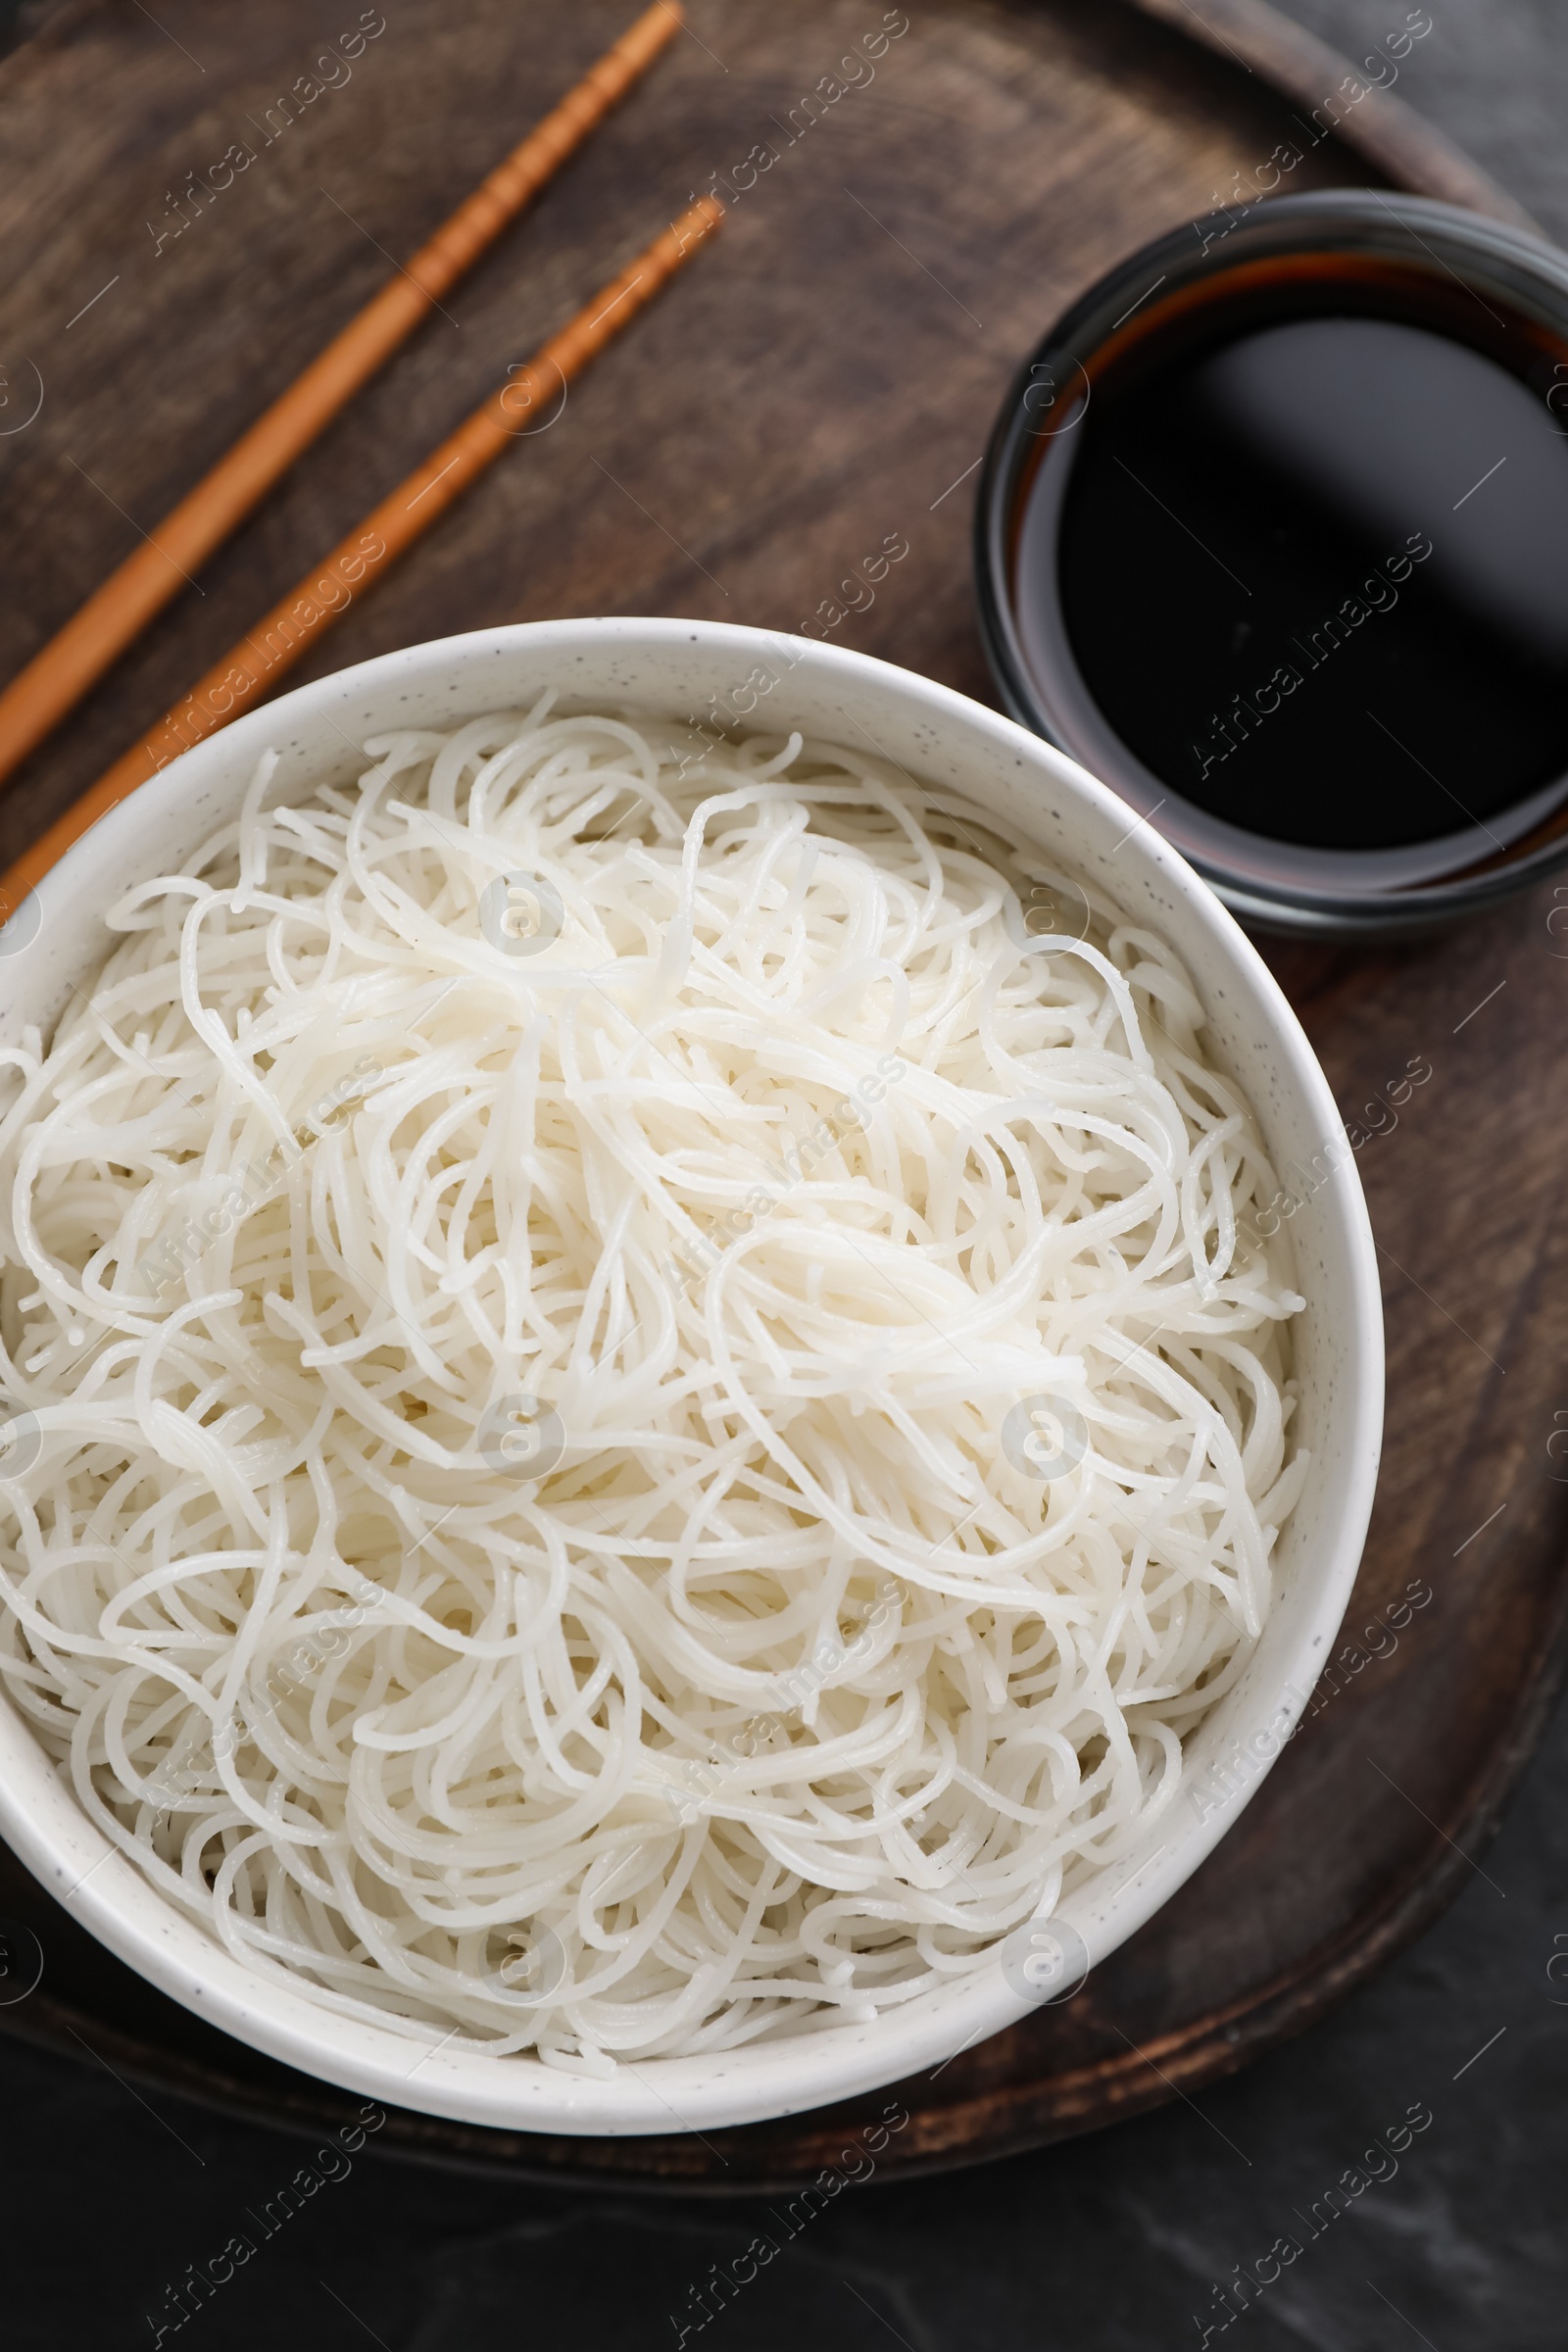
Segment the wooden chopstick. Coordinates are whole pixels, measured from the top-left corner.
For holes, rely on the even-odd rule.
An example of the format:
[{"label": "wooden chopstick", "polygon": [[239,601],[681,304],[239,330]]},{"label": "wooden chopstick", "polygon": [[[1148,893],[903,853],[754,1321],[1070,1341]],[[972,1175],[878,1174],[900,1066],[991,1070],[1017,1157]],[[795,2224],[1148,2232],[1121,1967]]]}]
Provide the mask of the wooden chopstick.
[{"label": "wooden chopstick", "polygon": [[255,705],[351,605],[359,599],[509,445],[546,418],[567,383],[626,325],[725,216],[716,200],[705,196],[661,235],[480,407],[202,677],[196,685],[0,878],[0,921],[10,917],[27,892],[101,816],[175,758]]},{"label": "wooden chopstick", "polygon": [[90,688],[358,391],[558,170],[657,57],[683,22],[677,0],[656,0],[521,144],[492,172],[410,261],[326,347],[0,694],[0,781],[9,774]]}]

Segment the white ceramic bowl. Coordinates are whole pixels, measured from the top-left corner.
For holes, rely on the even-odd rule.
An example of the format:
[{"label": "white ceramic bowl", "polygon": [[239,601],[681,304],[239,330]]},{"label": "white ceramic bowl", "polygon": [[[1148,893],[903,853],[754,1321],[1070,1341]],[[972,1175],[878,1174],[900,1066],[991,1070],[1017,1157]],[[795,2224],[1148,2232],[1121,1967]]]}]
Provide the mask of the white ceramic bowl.
[{"label": "white ceramic bowl", "polygon": [[[1230,1827],[1312,1688],[1349,1596],[1371,1509],[1382,1423],[1382,1322],[1375,1257],[1364,1200],[1329,1087],[1286,1000],[1239,926],[1176,852],[1079,766],[1010,721],[915,675],[847,651],[753,629],[662,619],[617,618],[519,625],[416,646],[295,690],[190,752],[99,822],[51,873],[0,942],[0,1043],[35,1022],[47,1032],[110,949],[102,912],[130,877],[170,869],[235,809],[261,750],[282,754],[271,796],[352,772],[350,743],[394,725],[448,726],[558,687],[566,706],[668,718],[696,713],[872,747],[917,775],[960,788],[1014,831],[1101,882],[1133,918],[1171,941],[1206,1004],[1214,1050],[1246,1090],[1293,1197],[1298,1283],[1308,1303],[1295,1327],[1301,1398],[1296,1430],[1315,1457],[1311,1480],[1280,1544],[1278,1600],[1246,1674],[1190,1745],[1199,1784],[1219,1765],[1237,1794],[1182,1803],[1138,1849],[1061,1906],[1097,1963],[1160,1908]],[[88,1821],[17,1714],[0,1699],[0,1833],[52,1893],[123,1961],[190,2009],[276,2059],[378,2100],[481,2125],[568,2133],[635,2134],[730,2125],[809,2109],[925,2070],[1021,2016],[1029,2006],[995,1965],[876,2021],[710,2056],[642,2062],[606,2081],[573,2078],[527,2058],[492,2059],[330,2015],[300,1992],[249,1975],[194,1923],[171,1907]]]}]

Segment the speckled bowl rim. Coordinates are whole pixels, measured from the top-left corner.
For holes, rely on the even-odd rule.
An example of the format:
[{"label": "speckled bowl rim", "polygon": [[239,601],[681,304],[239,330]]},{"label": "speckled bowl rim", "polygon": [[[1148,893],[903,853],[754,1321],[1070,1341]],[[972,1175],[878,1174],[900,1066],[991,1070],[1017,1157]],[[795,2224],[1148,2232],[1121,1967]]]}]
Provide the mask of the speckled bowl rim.
[{"label": "speckled bowl rim", "polygon": [[[1189,965],[1229,1066],[1247,1087],[1295,1209],[1290,1232],[1306,1311],[1298,1321],[1301,1427],[1318,1466],[1280,1548],[1279,1598],[1247,1671],[1188,1746],[1195,1783],[1134,1850],[1059,1906],[1096,1964],[1150,1920],[1203,1860],[1255,1789],[1315,1683],[1354,1584],[1372,1502],[1382,1427],[1382,1318],[1376,1259],[1363,1195],[1329,1086],[1290,1006],[1253,947],[1194,869],[1115,796],[1036,735],[942,685],[840,647],[729,624],[630,617],[564,620],[498,628],[408,648],[304,685],[192,750],[97,823],[38,887],[38,926],[27,947],[0,961],[0,1042],[33,1019],[47,1030],[109,949],[101,914],[128,878],[185,856],[234,809],[263,750],[282,755],[270,794],[351,769],[349,744],[397,724],[442,725],[527,701],[548,680],[567,705],[681,718],[714,710],[731,725],[789,726],[876,750],[921,777],[956,783],[1012,829],[1104,880],[1129,916],[1166,936]],[[996,1964],[865,2025],[839,2025],[710,2056],[636,2062],[604,2081],[566,2074],[527,2057],[501,2058],[337,2016],[288,1984],[251,1974],[205,1930],[171,1906],[89,1821],[10,1702],[0,1698],[0,1834],[49,1891],[112,1952],[195,2014],[301,2072],[380,2101],[480,2126],[568,2134],[645,2134],[739,2125],[837,2102],[931,2069],[1028,2012]]]}]

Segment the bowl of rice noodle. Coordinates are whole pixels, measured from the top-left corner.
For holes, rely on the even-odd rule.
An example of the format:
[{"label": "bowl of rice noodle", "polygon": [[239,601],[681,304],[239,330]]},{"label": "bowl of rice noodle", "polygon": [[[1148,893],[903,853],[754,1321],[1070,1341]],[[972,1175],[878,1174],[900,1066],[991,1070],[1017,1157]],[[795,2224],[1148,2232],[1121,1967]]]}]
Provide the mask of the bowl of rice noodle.
[{"label": "bowl of rice noodle", "polygon": [[260,2051],[379,2101],[505,2129],[605,2135],[709,2130],[796,2112],[908,2078],[1034,2013],[1046,2029],[1225,1835],[1293,1733],[1349,1597],[1370,1512],[1381,1425],[1383,1334],[1368,1216],[1333,1095],[1278,985],[1226,909],[1152,828],[1053,747],[943,686],[799,634],[621,617],[512,626],[409,649],[303,686],[185,753],[84,835],[0,933],[0,1834],[72,1915],[154,1985]]}]

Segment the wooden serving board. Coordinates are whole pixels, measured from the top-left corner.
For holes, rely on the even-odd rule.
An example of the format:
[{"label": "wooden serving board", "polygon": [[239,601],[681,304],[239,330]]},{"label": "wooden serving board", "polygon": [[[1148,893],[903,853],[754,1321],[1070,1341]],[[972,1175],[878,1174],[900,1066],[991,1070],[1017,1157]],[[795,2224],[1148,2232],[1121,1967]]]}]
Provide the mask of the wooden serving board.
[{"label": "wooden serving board", "polygon": [[[0,858],[9,859],[531,347],[704,186],[739,189],[722,235],[577,388],[552,429],[522,443],[315,656],[315,671],[450,631],[575,612],[668,612],[798,628],[803,623],[994,702],[971,616],[968,481],[1011,371],[1056,312],[1120,255],[1184,219],[1246,193],[1280,149],[1298,151],[1285,185],[1401,184],[1518,219],[1505,198],[1386,91],[1346,103],[1348,68],[1251,0],[911,0],[907,18],[874,0],[690,0],[691,33],[237,538],[0,801]],[[1568,1090],[1555,1084],[1568,994],[1568,903],[1548,889],[1446,939],[1375,955],[1283,948],[1276,958],[1349,1119],[1381,1130],[1359,1152],[1387,1278],[1390,1406],[1381,1499],[1343,1643],[1313,1717],[1200,1875],[1078,1996],[874,2101],[707,2137],[545,2141],[394,2114],[380,2145],[536,2176],[720,2191],[800,2181],[896,2096],[910,2117],[881,2159],[885,2173],[931,2169],[1042,2143],[1196,2089],[1309,2021],[1413,1935],[1464,1882],[1540,1728],[1563,1662],[1568,1455]],[[66,0],[0,72],[0,236],[21,270],[5,310],[0,448],[8,564],[0,584],[0,674],[10,675],[380,280],[622,27],[637,0],[386,0],[385,28],[329,67],[318,0],[240,10],[210,0]],[[37,1935],[45,1973],[0,2023],[186,2094],[312,2130],[358,2105],[208,2029],[125,1971],[0,1855],[0,1910]],[[869,606],[845,613],[837,584],[890,536],[908,542]],[[1414,1059],[1433,1074],[1400,1104],[1387,1086]],[[268,110],[304,79],[316,91],[289,123]],[[212,169],[238,143],[252,158],[222,188]],[[1343,131],[1312,138],[1335,91]]]}]

